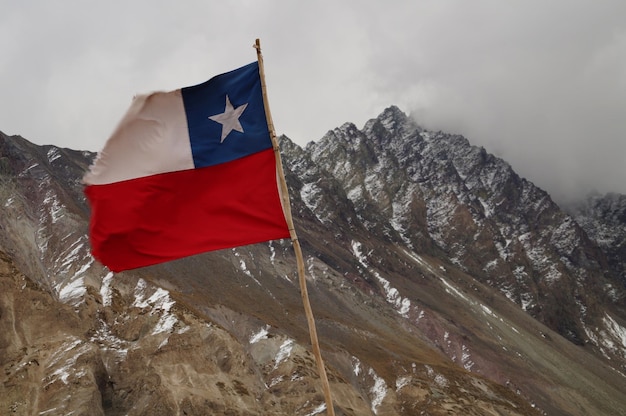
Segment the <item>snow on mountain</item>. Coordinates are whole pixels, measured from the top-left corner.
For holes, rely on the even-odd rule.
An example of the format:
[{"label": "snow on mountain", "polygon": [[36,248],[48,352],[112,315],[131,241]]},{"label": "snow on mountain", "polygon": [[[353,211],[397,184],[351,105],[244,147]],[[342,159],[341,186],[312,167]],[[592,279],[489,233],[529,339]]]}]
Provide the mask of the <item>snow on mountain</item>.
[{"label": "snow on mountain", "polygon": [[[620,202],[578,213],[564,213],[545,192],[517,175],[508,164],[457,135],[427,131],[394,106],[360,128],[348,122],[303,149],[282,136],[281,147],[297,227],[306,260],[307,282],[337,410],[347,414],[520,414],[618,414],[626,405],[619,388],[626,377],[626,321],[621,255],[623,219]],[[21,138],[0,136],[0,349],[4,371],[0,407],[18,414],[68,414],[84,410],[101,415],[132,414],[271,414],[317,415],[325,412],[295,274],[295,262],[289,241],[277,241],[200,255],[131,272],[113,274],[92,259],[87,238],[88,211],[79,179],[95,155],[51,146],[36,146]],[[26,400],[23,392],[39,397],[37,401]]]},{"label": "snow on mountain", "polygon": [[592,304],[612,292],[613,298],[624,299],[624,292],[616,275],[606,274],[606,258],[575,220],[556,205],[547,193],[517,175],[507,163],[472,145],[462,136],[424,130],[396,107],[390,107],[377,118],[369,121],[361,131],[349,123],[326,134],[319,142],[307,146],[313,160],[340,183],[356,210],[357,215],[371,232],[418,250],[442,257],[448,262],[470,273],[480,281],[495,287],[507,297],[575,343],[586,343],[586,321],[601,322],[601,313],[591,317],[583,305]]}]

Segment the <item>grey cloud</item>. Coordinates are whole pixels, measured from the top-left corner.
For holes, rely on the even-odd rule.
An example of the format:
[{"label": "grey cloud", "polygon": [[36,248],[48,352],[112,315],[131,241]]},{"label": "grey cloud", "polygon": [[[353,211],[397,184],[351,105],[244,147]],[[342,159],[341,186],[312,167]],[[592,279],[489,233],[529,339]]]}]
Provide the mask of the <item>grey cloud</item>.
[{"label": "grey cloud", "polygon": [[459,133],[510,162],[517,171],[562,200],[592,190],[626,192],[626,123],[623,116],[626,100],[626,3],[619,1],[459,1],[360,1],[330,2],[235,1],[219,3],[196,0],[180,3],[163,1],[105,2],[77,1],[49,2],[41,1],[14,2],[4,7],[0,19],[0,130],[10,134],[20,134],[33,141],[78,149],[99,150],[136,93],[188,86],[256,59],[251,45],[257,36],[263,43],[270,102],[277,130],[302,144],[349,120],[360,126],[392,103],[409,112],[426,128]]}]

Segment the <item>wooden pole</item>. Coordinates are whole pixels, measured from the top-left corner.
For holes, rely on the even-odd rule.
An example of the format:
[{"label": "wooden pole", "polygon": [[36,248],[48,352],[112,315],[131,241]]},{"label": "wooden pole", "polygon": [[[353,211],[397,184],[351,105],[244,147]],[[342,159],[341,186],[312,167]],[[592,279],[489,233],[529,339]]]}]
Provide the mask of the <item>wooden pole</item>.
[{"label": "wooden pole", "polygon": [[289,195],[281,159],[280,151],[272,119],[267,97],[263,59],[261,52],[260,40],[257,38],[254,46],[257,52],[259,71],[262,89],[264,106],[270,135],[276,159],[277,169],[277,174],[280,184],[282,203],[297,261],[297,268],[301,295],[307,320],[313,351],[317,363],[318,371],[321,381],[326,403],[328,416],[335,416],[331,393],[329,384],[319,345],[315,322],[308,295],[305,274],[305,267],[301,247],[296,233],[292,216]]}]

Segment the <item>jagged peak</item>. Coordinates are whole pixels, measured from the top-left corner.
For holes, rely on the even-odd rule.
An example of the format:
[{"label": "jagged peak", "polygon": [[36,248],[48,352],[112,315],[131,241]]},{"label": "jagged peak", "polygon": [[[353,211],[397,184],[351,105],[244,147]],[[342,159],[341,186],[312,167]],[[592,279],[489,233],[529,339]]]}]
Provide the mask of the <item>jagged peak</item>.
[{"label": "jagged peak", "polygon": [[297,146],[300,147],[287,136],[283,134],[281,134],[281,135],[277,137],[278,142],[281,147],[285,146],[289,146],[289,147],[293,146]]},{"label": "jagged peak", "polygon": [[338,142],[352,143],[357,139],[362,136],[362,132],[356,127],[354,123],[350,122],[347,122],[338,127],[328,131],[317,143],[310,143],[307,149],[310,150],[314,147],[324,147],[328,145],[336,144]]},{"label": "jagged peak", "polygon": [[388,107],[377,117],[366,122],[363,130],[367,133],[371,133],[382,128],[392,134],[397,134],[407,127],[414,129],[421,130],[415,121],[412,119],[398,107],[393,105]]},{"label": "jagged peak", "polygon": [[392,106],[386,108],[377,118],[382,121],[389,120],[405,121],[408,117],[400,108],[394,105],[390,105]]},{"label": "jagged peak", "polygon": [[307,149],[311,150],[321,145],[328,144],[339,140],[349,143],[357,143],[364,137],[378,137],[382,131],[384,136],[397,134],[408,129],[415,130],[419,132],[423,130],[405,113],[398,106],[392,105],[383,110],[378,117],[368,120],[361,131],[353,122],[345,122],[340,126],[328,131],[318,142],[312,142],[307,144]]},{"label": "jagged peak", "polygon": [[338,128],[338,130],[345,134],[349,137],[353,137],[357,135],[359,132],[359,130],[354,123],[350,122],[347,122]]}]

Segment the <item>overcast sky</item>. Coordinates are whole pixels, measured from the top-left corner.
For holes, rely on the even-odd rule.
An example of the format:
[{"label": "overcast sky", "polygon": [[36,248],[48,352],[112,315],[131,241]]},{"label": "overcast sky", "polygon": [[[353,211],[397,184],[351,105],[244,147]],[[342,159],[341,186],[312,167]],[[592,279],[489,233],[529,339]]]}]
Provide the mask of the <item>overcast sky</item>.
[{"label": "overcast sky", "polygon": [[252,43],[258,36],[262,43],[271,109],[278,134],[285,134],[301,145],[320,139],[328,131],[350,120],[360,127],[390,105],[397,105],[425,128],[463,134],[472,142],[507,160],[516,171],[561,200],[594,190],[626,193],[626,2],[622,0],[508,0],[320,1],[240,0],[232,1],[90,0],[0,0],[0,132],[20,135],[35,143],[95,151],[101,148],[135,94],[193,85],[257,59]]}]

